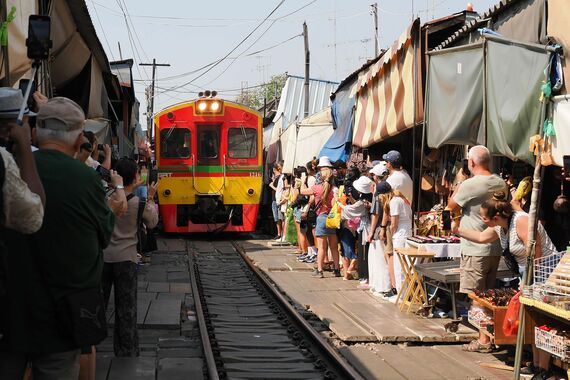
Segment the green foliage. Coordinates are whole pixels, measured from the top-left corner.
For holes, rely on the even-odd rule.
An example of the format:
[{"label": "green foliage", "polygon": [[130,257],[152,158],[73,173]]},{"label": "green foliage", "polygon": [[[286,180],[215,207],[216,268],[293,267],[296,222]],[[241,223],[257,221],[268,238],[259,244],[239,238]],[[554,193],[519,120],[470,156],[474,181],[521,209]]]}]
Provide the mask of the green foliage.
[{"label": "green foliage", "polygon": [[243,104],[255,109],[258,109],[262,107],[264,103],[264,97],[268,101],[272,100],[276,97],[279,97],[287,78],[287,74],[273,75],[268,82],[258,87],[248,89],[236,97],[236,102]]}]

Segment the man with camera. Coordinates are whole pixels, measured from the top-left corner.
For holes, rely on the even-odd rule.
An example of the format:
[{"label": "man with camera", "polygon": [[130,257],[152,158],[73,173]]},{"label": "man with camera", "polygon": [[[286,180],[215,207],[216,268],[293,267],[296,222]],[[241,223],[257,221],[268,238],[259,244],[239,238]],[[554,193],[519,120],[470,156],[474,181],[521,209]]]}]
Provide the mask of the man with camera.
[{"label": "man with camera", "polygon": [[[46,193],[46,207],[42,228],[27,239],[18,239],[17,254],[7,256],[8,290],[8,317],[0,357],[0,379],[22,379],[27,363],[31,362],[34,379],[78,379],[80,348],[97,344],[106,334],[104,303],[100,288],[103,264],[102,250],[109,243],[113,229],[115,217],[107,204],[105,193],[99,176],[91,169],[74,158],[83,140],[84,113],[76,103],[66,98],[52,98],[38,111],[35,135],[40,149],[34,154],[40,178]],[[113,171],[110,182],[116,189],[116,194],[123,193],[122,178]]]}]

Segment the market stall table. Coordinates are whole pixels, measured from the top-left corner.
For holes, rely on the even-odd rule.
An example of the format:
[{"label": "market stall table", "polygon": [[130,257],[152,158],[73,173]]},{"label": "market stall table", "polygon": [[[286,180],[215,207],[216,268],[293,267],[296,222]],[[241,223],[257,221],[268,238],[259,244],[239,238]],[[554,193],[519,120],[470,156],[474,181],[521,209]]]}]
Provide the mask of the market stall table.
[{"label": "market stall table", "polygon": [[[460,281],[460,260],[451,260],[447,261],[419,264],[415,266],[415,271],[420,274],[423,278],[424,293],[427,294],[425,287],[427,285],[431,285],[451,294],[451,298],[453,318],[456,319],[457,317],[456,288]],[[499,266],[497,274],[497,278],[510,278],[514,276],[507,267],[503,260],[501,260]]]},{"label": "market stall table", "polygon": [[434,258],[459,258],[461,255],[461,243],[419,243],[408,239],[406,242],[407,246],[409,247],[421,249],[435,253]]},{"label": "market stall table", "polygon": [[401,289],[396,300],[396,306],[401,298],[400,309],[402,312],[407,306],[407,312],[410,312],[411,308],[414,306],[422,307],[427,301],[427,297],[421,276],[415,269],[415,265],[422,263],[433,258],[435,253],[419,249],[406,247],[407,248],[396,248],[395,251],[402,268],[404,274],[404,278]]}]

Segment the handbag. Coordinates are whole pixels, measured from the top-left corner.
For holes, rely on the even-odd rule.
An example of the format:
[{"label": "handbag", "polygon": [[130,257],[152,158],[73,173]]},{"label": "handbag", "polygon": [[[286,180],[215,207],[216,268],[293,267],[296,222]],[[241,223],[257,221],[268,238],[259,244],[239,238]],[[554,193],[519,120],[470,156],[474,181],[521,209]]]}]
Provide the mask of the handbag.
[{"label": "handbag", "polygon": [[142,254],[154,251],[158,249],[156,238],[153,232],[148,230],[143,220],[143,213],[146,206],[146,200],[140,199],[138,208],[137,217],[137,252]]},{"label": "handbag", "polygon": [[56,314],[61,332],[71,338],[78,347],[83,347],[95,345],[104,340],[107,336],[107,330],[104,299],[102,292],[100,288],[89,288],[68,294],[56,302]]},{"label": "handbag", "polygon": [[341,224],[341,210],[339,205],[335,202],[328,215],[326,221],[326,228],[333,229],[339,229]]}]

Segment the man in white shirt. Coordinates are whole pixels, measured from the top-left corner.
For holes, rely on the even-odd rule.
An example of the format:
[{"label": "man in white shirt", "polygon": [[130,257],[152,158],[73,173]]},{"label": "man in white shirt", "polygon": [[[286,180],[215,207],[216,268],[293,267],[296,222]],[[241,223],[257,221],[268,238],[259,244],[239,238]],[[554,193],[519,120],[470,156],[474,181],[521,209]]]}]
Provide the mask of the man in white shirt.
[{"label": "man in white shirt", "polygon": [[409,175],[402,167],[402,158],[400,152],[393,150],[382,156],[384,161],[385,159],[390,174],[387,179],[387,181],[391,186],[393,190],[399,190],[406,198],[410,205],[413,203],[413,181]]}]

